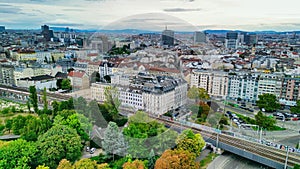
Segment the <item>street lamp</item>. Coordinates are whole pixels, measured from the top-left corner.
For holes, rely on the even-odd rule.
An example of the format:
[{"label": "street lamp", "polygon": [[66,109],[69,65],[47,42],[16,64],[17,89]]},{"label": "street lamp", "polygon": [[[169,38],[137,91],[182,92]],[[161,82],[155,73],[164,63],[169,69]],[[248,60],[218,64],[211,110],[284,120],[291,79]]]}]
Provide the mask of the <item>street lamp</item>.
[{"label": "street lamp", "polygon": [[287,165],[289,152],[289,149],[287,149],[287,152],[285,162],[284,169],[287,169]]},{"label": "street lamp", "polygon": [[217,126],[217,136],[216,147],[218,150],[219,144],[218,146],[219,142],[219,123]]}]

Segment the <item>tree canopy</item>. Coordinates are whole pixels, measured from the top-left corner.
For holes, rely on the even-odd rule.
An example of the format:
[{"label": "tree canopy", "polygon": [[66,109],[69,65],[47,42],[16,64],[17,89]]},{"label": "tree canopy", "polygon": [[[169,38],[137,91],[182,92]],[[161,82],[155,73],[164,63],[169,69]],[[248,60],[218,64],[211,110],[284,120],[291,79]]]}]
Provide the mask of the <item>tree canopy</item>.
[{"label": "tree canopy", "polygon": [[177,149],[181,150],[185,150],[195,154],[197,156],[199,156],[202,149],[205,145],[205,142],[200,134],[194,134],[192,130],[190,129],[186,130],[184,130],[178,137],[176,141],[177,147]]},{"label": "tree canopy", "polygon": [[37,149],[34,143],[25,141],[26,140],[19,139],[14,141],[9,142],[4,146],[0,146],[0,168],[6,169],[19,168],[26,169],[30,169],[34,164],[37,151]]},{"label": "tree canopy", "polygon": [[188,91],[187,96],[191,99],[195,99],[196,103],[198,99],[202,100],[208,100],[210,97],[206,90],[203,88],[198,88],[194,86],[192,86]]},{"label": "tree canopy", "polygon": [[53,125],[66,125],[76,130],[78,135],[82,138],[80,139],[87,141],[89,138],[89,134],[88,136],[89,130],[90,132],[92,128],[92,124],[89,121],[84,115],[76,113],[74,110],[65,110],[58,112],[58,114],[54,119],[54,121]]},{"label": "tree canopy", "polygon": [[201,166],[198,165],[200,164],[195,162],[196,157],[195,157],[194,153],[182,150],[166,150],[156,162],[155,167],[155,169],[169,169],[173,168],[180,169],[197,169]]},{"label": "tree canopy", "polygon": [[258,96],[259,100],[256,103],[257,105],[260,109],[264,108],[266,112],[272,112],[278,110],[280,107],[280,105],[276,98],[277,97],[273,94],[266,93]]},{"label": "tree canopy", "polygon": [[119,111],[119,106],[121,105],[121,101],[119,99],[119,93],[117,88],[115,87],[109,86],[107,87],[106,87],[104,92],[105,98],[104,104],[106,108],[113,118],[113,119],[117,119]]},{"label": "tree canopy", "polygon": [[276,124],[276,120],[273,118],[269,117],[265,115],[260,111],[255,115],[256,124],[260,126],[261,127],[266,128],[264,129],[269,129],[274,128],[272,127]]},{"label": "tree canopy", "polygon": [[144,165],[143,161],[137,159],[132,162],[131,161],[124,163],[123,168],[124,169],[145,169],[145,165]]},{"label": "tree canopy", "polygon": [[128,127],[124,128],[123,132],[128,143],[128,153],[135,157],[142,157],[146,158],[149,157],[144,155],[148,154],[152,148],[156,153],[161,153],[175,145],[175,140],[177,136],[176,132],[172,130],[168,130],[164,125],[148,117],[146,113],[139,111],[134,115],[129,118],[129,123]]},{"label": "tree canopy", "polygon": [[116,123],[114,122],[109,122],[108,126],[105,131],[104,136],[104,141],[103,139],[102,145],[103,149],[108,153],[113,155],[114,156],[116,154],[120,155],[124,155],[125,154],[127,150],[127,146],[124,139],[122,132],[120,132],[118,127]]},{"label": "tree canopy", "polygon": [[52,168],[55,168],[61,159],[65,159],[64,158],[68,160],[73,161],[77,160],[81,155],[82,146],[81,144],[81,140],[77,133],[75,129],[70,128],[69,126],[63,125],[55,125],[45,133],[39,137],[37,142],[37,146],[40,151],[39,152],[39,156],[38,161],[40,164],[44,164]]},{"label": "tree canopy", "polygon": [[35,114],[36,113],[38,112],[38,101],[37,92],[35,86],[30,86],[29,89],[30,94],[29,97],[30,102],[33,106]]},{"label": "tree canopy", "polygon": [[299,100],[295,103],[297,103],[296,106],[291,107],[290,110],[291,112],[296,114],[300,114],[300,100]]},{"label": "tree canopy", "polygon": [[61,81],[61,85],[60,85],[62,90],[72,90],[72,87],[70,79],[64,79]]}]

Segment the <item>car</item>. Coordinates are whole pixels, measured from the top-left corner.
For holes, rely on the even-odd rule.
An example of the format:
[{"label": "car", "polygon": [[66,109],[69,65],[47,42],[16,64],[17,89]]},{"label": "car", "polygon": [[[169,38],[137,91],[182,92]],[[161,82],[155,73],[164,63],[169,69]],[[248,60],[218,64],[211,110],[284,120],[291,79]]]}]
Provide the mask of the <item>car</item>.
[{"label": "car", "polygon": [[93,154],[96,150],[96,148],[91,148],[90,150],[90,154]]},{"label": "car", "polygon": [[90,147],[88,145],[86,148],[86,152],[89,152],[90,151]]},{"label": "car", "polygon": [[233,117],[233,122],[238,122],[239,120],[240,119],[234,118]]},{"label": "car", "polygon": [[298,117],[297,114],[291,114],[292,117]]}]

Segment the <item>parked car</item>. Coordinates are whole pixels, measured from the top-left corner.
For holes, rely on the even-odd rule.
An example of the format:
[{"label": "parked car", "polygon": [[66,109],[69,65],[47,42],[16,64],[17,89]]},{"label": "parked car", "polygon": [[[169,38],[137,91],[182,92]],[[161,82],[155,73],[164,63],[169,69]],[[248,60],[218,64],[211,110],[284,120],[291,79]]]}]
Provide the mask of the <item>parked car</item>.
[{"label": "parked car", "polygon": [[93,154],[96,150],[96,148],[91,148],[90,150],[90,154]]}]

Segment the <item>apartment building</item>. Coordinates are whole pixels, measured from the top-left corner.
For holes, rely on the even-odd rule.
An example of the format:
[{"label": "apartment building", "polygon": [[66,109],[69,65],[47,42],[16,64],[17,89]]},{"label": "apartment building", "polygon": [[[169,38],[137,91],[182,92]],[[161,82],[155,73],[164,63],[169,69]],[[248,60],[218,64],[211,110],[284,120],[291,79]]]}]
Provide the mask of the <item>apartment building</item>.
[{"label": "apartment building", "polygon": [[198,70],[194,70],[191,75],[190,81],[190,85],[191,87],[194,86],[200,88],[204,88],[208,93],[211,97],[221,98],[225,98],[227,96],[228,84],[228,73],[219,71],[208,71]]},{"label": "apartment building", "polygon": [[89,88],[90,84],[89,76],[84,72],[78,71],[72,71],[68,74],[68,78],[70,79],[72,87],[72,89],[76,91],[77,90],[85,89]]},{"label": "apartment building", "polygon": [[259,74],[243,72],[241,73],[230,73],[228,77],[228,94],[227,98],[232,99],[238,99],[238,98],[249,101],[256,101],[258,96],[258,88]]},{"label": "apartment building", "polygon": [[15,79],[14,78],[14,68],[15,70],[14,66],[10,65],[1,65],[0,63],[0,84],[9,85],[15,85],[16,83]]},{"label": "apartment building", "polygon": [[182,106],[186,104],[187,94],[187,82],[181,79],[176,79],[172,77],[168,76],[155,76],[147,74],[140,73],[140,74],[132,78],[128,86],[102,83],[93,83],[91,87],[91,93],[92,99],[96,99],[96,100],[101,102],[105,101],[104,91],[109,85],[113,85],[117,87],[119,92],[119,100],[121,101],[121,105],[125,107],[131,107],[137,110],[143,110],[146,112],[153,114],[160,115],[177,108]]},{"label": "apartment building", "polygon": [[282,84],[280,96],[280,100],[279,98],[280,103],[287,105],[292,106],[296,105],[296,101],[299,100],[300,100],[300,91],[299,93],[300,85],[300,76],[294,75],[286,75],[283,79]]},{"label": "apartment building", "polygon": [[282,84],[283,74],[260,74],[258,84],[258,95],[261,95],[266,93],[273,94],[278,98],[280,97],[280,95]]}]

